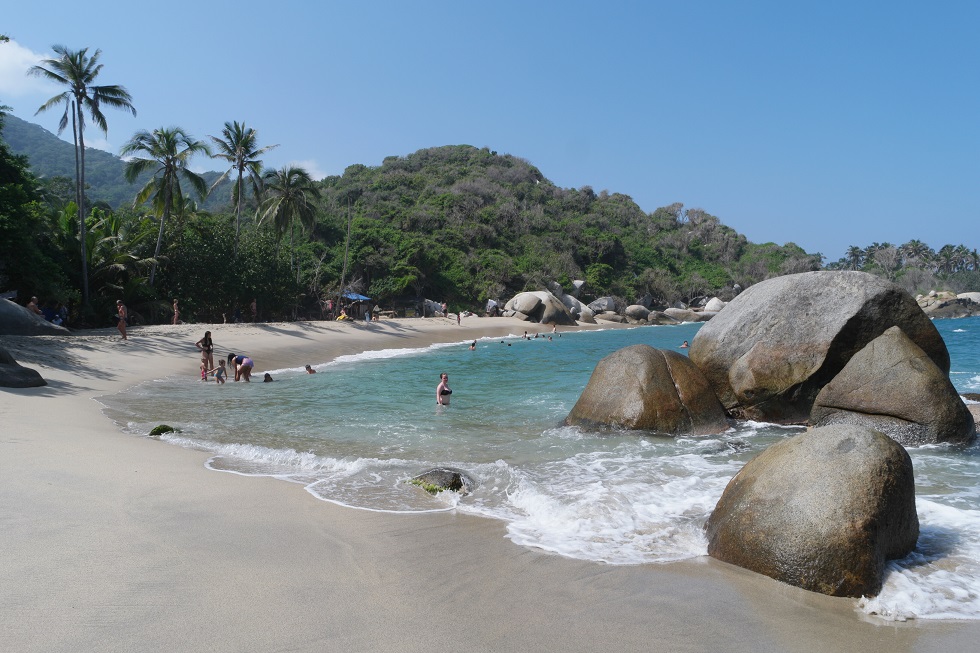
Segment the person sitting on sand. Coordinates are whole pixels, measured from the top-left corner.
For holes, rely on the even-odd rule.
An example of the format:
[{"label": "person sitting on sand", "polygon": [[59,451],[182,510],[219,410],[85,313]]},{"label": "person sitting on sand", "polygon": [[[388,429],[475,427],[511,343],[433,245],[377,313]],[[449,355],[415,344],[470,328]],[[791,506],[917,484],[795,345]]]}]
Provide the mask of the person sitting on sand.
[{"label": "person sitting on sand", "polygon": [[309,374],[314,374],[317,372],[308,363],[305,367],[306,372]]},{"label": "person sitting on sand", "polygon": [[42,315],[42,311],[40,309],[38,305],[38,298],[35,296],[30,298],[30,300],[26,306],[28,310],[37,315]]},{"label": "person sitting on sand", "polygon": [[337,318],[338,321],[344,320],[348,320],[350,319],[346,312],[346,308],[341,308],[339,316]]},{"label": "person sitting on sand", "polygon": [[270,376],[272,375],[268,372],[264,374],[263,383],[273,382],[275,380]]},{"label": "person sitting on sand", "polygon": [[440,378],[440,382],[436,390],[436,396],[437,404],[447,406],[450,404],[450,396],[452,392],[448,385],[448,373],[441,373]]},{"label": "person sitting on sand", "polygon": [[244,380],[246,382],[250,382],[251,371],[254,366],[254,361],[250,358],[246,356],[229,353],[228,360],[229,365],[235,365],[235,376],[234,381]]}]

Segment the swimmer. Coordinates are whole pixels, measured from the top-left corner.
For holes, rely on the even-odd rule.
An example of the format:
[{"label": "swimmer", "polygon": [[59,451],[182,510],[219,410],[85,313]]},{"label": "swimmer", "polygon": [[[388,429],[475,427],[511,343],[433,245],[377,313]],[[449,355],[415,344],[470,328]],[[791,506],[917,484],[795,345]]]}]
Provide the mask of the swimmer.
[{"label": "swimmer", "polygon": [[272,382],[275,380],[271,377],[271,373],[265,373],[264,375],[263,382],[265,383]]},{"label": "swimmer", "polygon": [[443,405],[448,406],[450,403],[450,397],[453,391],[449,388],[448,381],[448,373],[441,373],[440,378],[440,382],[436,389],[436,400],[438,405]]},{"label": "swimmer", "polygon": [[308,363],[305,367],[306,372],[309,374],[314,374],[317,372]]},{"label": "swimmer", "polygon": [[679,348],[689,348],[689,344],[688,341],[685,340],[680,346]]},{"label": "swimmer", "polygon": [[469,346],[469,350],[472,351],[476,349],[476,341],[473,341],[471,345]]}]

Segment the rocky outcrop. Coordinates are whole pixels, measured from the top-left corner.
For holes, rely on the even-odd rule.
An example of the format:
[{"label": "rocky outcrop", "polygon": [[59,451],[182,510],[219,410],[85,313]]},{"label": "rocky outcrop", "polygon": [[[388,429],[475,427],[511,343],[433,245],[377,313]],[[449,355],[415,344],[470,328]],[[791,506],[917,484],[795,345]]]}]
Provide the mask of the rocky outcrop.
[{"label": "rocky outcrop", "polygon": [[705,435],[725,431],[729,426],[722,408],[704,377],[685,356],[672,351],[659,350],[647,345],[634,345],[616,351],[599,361],[586,387],[565,421],[569,425],[604,426],[650,430],[671,435],[684,434]]},{"label": "rocky outcrop", "polygon": [[544,324],[554,324],[568,326],[573,326],[577,323],[563,303],[549,291],[537,291],[520,293],[505,304],[504,310],[524,314],[532,321]]},{"label": "rocky outcrop", "polygon": [[939,333],[911,296],[898,286],[864,272],[823,271],[789,275],[764,281],[743,291],[697,333],[690,350],[691,360],[704,372],[727,411],[735,417],[782,423],[805,423],[818,391],[840,372],[852,356],[892,326],[897,326],[930,357],[945,375],[949,370],[949,354]]},{"label": "rocky outcrop", "polygon": [[0,335],[72,335],[69,330],[61,326],[49,322],[42,317],[15,303],[5,299],[0,299]]},{"label": "rocky outcrop", "polygon": [[915,547],[919,531],[911,460],[902,446],[878,431],[851,425],[838,425],[816,429],[773,445],[749,463],[731,480],[706,524],[709,556],[805,589],[834,596],[873,596],[880,590],[886,560],[903,557]]},{"label": "rocky outcrop", "polygon": [[946,374],[941,371],[926,354],[897,327],[892,327],[854,355],[840,372],[817,394],[809,421],[816,426],[845,423],[861,425],[879,430],[906,446],[943,442],[967,442],[975,436],[974,420]]},{"label": "rocky outcrop", "polygon": [[956,318],[980,315],[980,293],[973,292],[957,294],[948,291],[931,291],[926,295],[920,295],[916,297],[917,303],[930,318]]},{"label": "rocky outcrop", "polygon": [[4,349],[0,347],[0,387],[19,388],[40,387],[48,384],[36,370],[22,366]]}]

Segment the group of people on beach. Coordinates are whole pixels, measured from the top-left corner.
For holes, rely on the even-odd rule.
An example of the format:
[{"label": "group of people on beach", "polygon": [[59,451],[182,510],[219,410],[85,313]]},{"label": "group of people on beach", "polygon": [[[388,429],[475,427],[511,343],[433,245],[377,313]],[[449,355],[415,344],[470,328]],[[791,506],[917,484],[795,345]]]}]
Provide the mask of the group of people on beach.
[{"label": "group of people on beach", "polygon": [[26,306],[29,311],[56,325],[62,326],[67,322],[68,316],[68,309],[60,302],[56,303],[48,302],[42,306],[36,296],[32,296]]},{"label": "group of people on beach", "polygon": [[[202,381],[207,381],[209,376],[213,374],[217,383],[224,384],[227,373],[226,359],[219,360],[217,366],[214,363],[214,345],[211,335],[211,331],[206,331],[203,337],[194,344],[201,353],[200,373]],[[230,353],[227,358],[227,365],[235,368],[234,381],[244,380],[246,382],[250,382],[254,361],[248,356]],[[271,376],[267,372],[265,381],[272,381]]]}]

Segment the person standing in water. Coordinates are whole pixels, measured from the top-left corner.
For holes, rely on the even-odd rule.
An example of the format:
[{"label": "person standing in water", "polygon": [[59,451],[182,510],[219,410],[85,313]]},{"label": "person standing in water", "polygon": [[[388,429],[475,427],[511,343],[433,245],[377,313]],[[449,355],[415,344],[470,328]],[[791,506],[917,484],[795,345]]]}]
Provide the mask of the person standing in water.
[{"label": "person standing in water", "polygon": [[250,376],[254,363],[252,359],[246,356],[230,353],[228,356],[228,363],[235,366],[235,374],[234,381],[244,380],[246,382],[250,382]]},{"label": "person standing in water", "polygon": [[213,352],[214,348],[211,336],[211,331],[206,331],[203,337],[195,343],[196,347],[200,350],[203,362],[207,365],[207,370],[211,370],[216,366],[214,365]]},{"label": "person standing in water", "polygon": [[441,373],[440,378],[440,382],[436,389],[436,398],[437,404],[446,406],[450,405],[450,397],[453,391],[449,388],[448,381],[448,373]]}]

